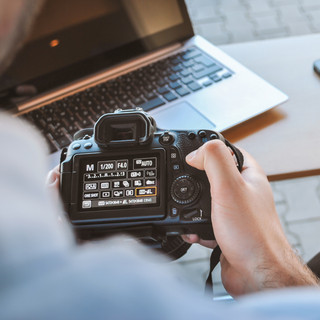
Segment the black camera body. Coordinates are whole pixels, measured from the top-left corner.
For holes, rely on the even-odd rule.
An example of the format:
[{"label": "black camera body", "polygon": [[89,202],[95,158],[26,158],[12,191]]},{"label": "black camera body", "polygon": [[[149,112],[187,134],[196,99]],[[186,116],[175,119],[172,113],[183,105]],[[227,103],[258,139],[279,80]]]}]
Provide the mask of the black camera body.
[{"label": "black camera body", "polygon": [[230,147],[236,156],[239,170],[241,170],[243,161],[242,154],[219,133],[211,130],[198,130],[178,131],[157,129],[153,118],[141,110],[119,110],[114,113],[103,115],[96,123],[94,129],[84,129],[76,134],[70,146],[62,151],[60,189],[66,212],[76,232],[78,238],[82,240],[95,240],[116,233],[126,233],[150,243],[154,242],[163,247],[164,243],[182,234],[196,234],[203,239],[214,239],[211,221],[211,205],[210,186],[205,172],[196,169],[188,165],[185,160],[186,155],[195,150],[208,141],[214,139],[220,139]]}]

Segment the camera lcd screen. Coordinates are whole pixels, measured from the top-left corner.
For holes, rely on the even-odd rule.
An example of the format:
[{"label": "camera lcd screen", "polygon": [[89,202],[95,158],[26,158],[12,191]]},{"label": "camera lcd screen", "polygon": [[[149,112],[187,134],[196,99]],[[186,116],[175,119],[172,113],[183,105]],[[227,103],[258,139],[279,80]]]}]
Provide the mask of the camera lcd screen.
[{"label": "camera lcd screen", "polygon": [[80,169],[82,180],[79,187],[79,194],[78,209],[81,211],[92,211],[134,207],[135,208],[153,206],[159,206],[160,202],[160,157],[158,153],[143,153],[142,155],[108,156],[85,157],[80,160]]}]

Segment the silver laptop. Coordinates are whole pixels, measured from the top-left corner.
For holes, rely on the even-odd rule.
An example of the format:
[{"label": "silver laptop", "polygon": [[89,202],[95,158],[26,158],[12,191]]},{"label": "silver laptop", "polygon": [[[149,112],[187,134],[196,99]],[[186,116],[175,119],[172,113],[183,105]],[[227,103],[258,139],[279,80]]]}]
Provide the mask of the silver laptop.
[{"label": "silver laptop", "polygon": [[242,122],[282,103],[288,99],[286,95],[256,75],[203,38],[194,34],[184,0],[48,0],[37,20],[26,44],[7,71],[0,79],[0,102],[3,108],[9,109],[13,114],[28,120],[42,132],[53,155],[52,162],[57,163],[58,150],[70,144],[73,134],[79,129],[89,127],[103,114],[119,108],[126,109],[140,106],[154,117],[159,127],[170,129],[211,129],[222,131]]}]

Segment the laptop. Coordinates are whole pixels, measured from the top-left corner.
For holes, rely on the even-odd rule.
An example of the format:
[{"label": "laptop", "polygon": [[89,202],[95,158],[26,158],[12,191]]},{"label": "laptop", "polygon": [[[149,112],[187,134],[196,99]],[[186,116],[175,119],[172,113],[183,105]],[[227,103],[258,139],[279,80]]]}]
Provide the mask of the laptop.
[{"label": "laptop", "polygon": [[184,0],[47,0],[33,27],[27,42],[10,67],[0,79],[0,102],[2,107],[10,111],[16,116],[28,120],[41,132],[49,147],[53,164],[58,163],[59,150],[70,143],[75,132],[83,128],[92,127],[97,119],[104,113],[112,112],[118,108],[125,109],[140,107],[154,117],[159,127],[167,129],[210,129],[222,131],[264,112],[286,101],[288,97],[200,36],[194,34]]}]

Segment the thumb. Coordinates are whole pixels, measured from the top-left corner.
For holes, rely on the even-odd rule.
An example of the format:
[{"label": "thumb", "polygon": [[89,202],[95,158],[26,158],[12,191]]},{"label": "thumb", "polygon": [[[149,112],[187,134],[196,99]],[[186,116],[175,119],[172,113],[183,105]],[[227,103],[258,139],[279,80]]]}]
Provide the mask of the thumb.
[{"label": "thumb", "polygon": [[205,170],[211,186],[215,186],[221,188],[230,187],[230,183],[235,183],[236,181],[241,179],[241,175],[238,170],[236,166],[235,162],[231,153],[227,146],[220,140],[214,140],[206,143],[197,150],[189,154],[186,158],[187,163],[192,166],[200,170]]},{"label": "thumb", "polygon": [[48,173],[45,184],[46,184],[47,188],[49,186],[55,186],[53,187],[59,186],[59,185],[60,176],[59,165],[52,170]]}]

